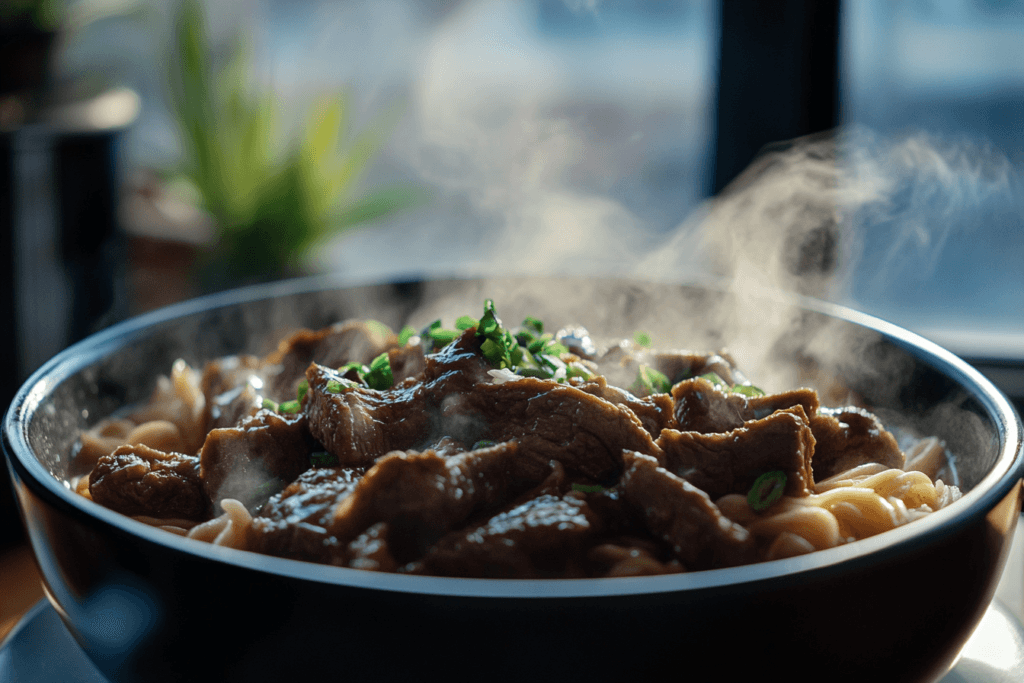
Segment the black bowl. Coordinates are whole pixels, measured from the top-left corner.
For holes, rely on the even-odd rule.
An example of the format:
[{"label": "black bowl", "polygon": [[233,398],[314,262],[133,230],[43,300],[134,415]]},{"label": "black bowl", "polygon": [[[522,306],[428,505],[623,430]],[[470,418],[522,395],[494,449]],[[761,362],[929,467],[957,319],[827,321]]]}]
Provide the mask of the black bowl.
[{"label": "black bowl", "polygon": [[[746,309],[767,320],[787,319],[795,328],[772,344],[766,357],[789,372],[858,394],[890,425],[943,438],[955,456],[964,499],[919,521],[863,541],[790,559],[736,568],[658,577],[578,580],[475,580],[396,575],[328,567],[242,552],[187,540],[123,517],[74,494],[68,486],[69,452],[80,431],[122,406],[146,399],[156,379],[179,356],[193,363],[242,350],[261,352],[285,329],[301,325],[315,327],[348,317],[373,317],[397,327],[415,310],[418,325],[442,311],[473,312],[490,296],[508,321],[532,313],[621,336],[643,325],[661,339],[675,328],[680,346],[714,347],[731,341],[725,330],[752,322],[749,313],[725,313],[734,297],[714,288],[612,281],[509,279],[341,287],[329,280],[296,281],[201,299],[122,323],[60,353],[29,379],[5,417],[3,441],[18,500],[50,600],[86,652],[113,681],[304,680],[312,675],[401,681],[436,675],[455,680],[637,680],[716,675],[728,681],[775,675],[808,680],[933,680],[946,672],[992,599],[1021,507],[1021,424],[1009,403],[985,378],[951,354],[913,334],[878,320],[819,302],[767,298]],[[708,323],[710,329],[696,335],[695,319]]]}]

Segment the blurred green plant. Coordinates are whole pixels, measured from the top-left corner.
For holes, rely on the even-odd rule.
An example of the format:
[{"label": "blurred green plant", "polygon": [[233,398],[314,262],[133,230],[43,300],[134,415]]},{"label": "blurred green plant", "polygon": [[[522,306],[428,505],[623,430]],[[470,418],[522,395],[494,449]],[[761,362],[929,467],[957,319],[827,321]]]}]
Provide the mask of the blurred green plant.
[{"label": "blurred green plant", "polygon": [[0,0],[0,25],[8,23],[23,22],[27,21],[37,29],[45,31],[56,31],[59,27],[64,10],[63,2],[59,0]]},{"label": "blurred green plant", "polygon": [[349,102],[344,92],[318,99],[309,107],[300,135],[280,149],[277,100],[272,92],[250,86],[250,56],[241,39],[236,40],[226,66],[214,68],[200,0],[181,0],[176,21],[172,100],[186,148],[185,176],[194,184],[217,227],[216,240],[201,269],[202,286],[207,290],[303,273],[309,251],[329,237],[361,223],[371,221],[425,201],[423,189],[399,184],[352,196],[363,171],[380,150],[397,122],[401,109],[395,106],[378,115],[365,129],[347,137]]}]

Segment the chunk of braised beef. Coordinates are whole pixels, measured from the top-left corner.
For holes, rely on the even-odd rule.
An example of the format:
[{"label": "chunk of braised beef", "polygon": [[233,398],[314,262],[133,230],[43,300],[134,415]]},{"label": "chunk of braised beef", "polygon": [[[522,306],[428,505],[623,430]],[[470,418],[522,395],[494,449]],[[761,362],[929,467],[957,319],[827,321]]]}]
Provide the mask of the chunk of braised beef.
[{"label": "chunk of braised beef", "polygon": [[210,516],[211,505],[199,477],[199,461],[197,457],[174,453],[165,453],[143,445],[123,445],[108,455],[101,456],[90,475],[89,492],[94,501],[120,513],[133,516],[142,515],[165,519],[182,519],[194,521],[204,521]]},{"label": "chunk of braised beef", "polygon": [[690,378],[713,372],[730,384],[741,383],[745,379],[736,367],[736,363],[728,353],[699,353],[688,351],[662,351],[650,354],[649,362],[650,366],[665,375],[672,384]]},{"label": "chunk of braised beef", "polygon": [[206,430],[234,426],[242,419],[258,412],[262,402],[253,384],[250,380],[255,377],[258,384],[262,387],[262,362],[257,357],[250,355],[235,355],[207,362],[204,367],[200,385],[205,398],[204,419]]},{"label": "chunk of braised beef", "polygon": [[656,459],[640,453],[625,452],[626,469],[618,485],[623,499],[634,507],[642,517],[649,532],[667,542],[687,570],[698,570],[741,565],[755,561],[755,542],[747,530],[727,519],[718,509],[705,492],[661,467]]},{"label": "chunk of braised beef", "polygon": [[740,427],[747,421],[761,419],[776,411],[798,406],[802,407],[806,415],[812,416],[817,412],[819,404],[816,392],[805,388],[774,394],[752,397],[733,392],[723,392],[707,379],[697,377],[679,382],[673,386],[671,393],[674,403],[675,428],[681,431],[694,431],[704,433],[719,433],[731,431]]},{"label": "chunk of braised beef", "polygon": [[905,457],[893,435],[885,429],[875,415],[858,407],[821,408],[816,416],[811,418],[810,423],[816,442],[812,465],[815,479],[819,481],[865,463],[877,463],[892,468],[904,468]]},{"label": "chunk of braised beef", "polygon": [[370,466],[377,459],[392,451],[412,449],[422,445],[434,431],[432,424],[437,421],[437,407],[432,405],[422,386],[381,391],[349,383],[334,370],[312,363],[307,373],[309,386],[304,407],[312,434],[344,466]]},{"label": "chunk of braised beef", "polygon": [[261,410],[235,427],[211,430],[200,452],[200,477],[209,498],[216,502],[228,498],[236,499],[249,506],[272,493],[275,486],[282,488],[310,467],[309,455],[320,447],[311,435],[305,414],[281,414],[268,410]]},{"label": "chunk of braised beef", "polygon": [[397,385],[406,380],[419,377],[426,368],[426,359],[420,345],[405,345],[407,346],[394,348],[388,351],[389,364],[391,368],[394,382]]},{"label": "chunk of braised beef", "polygon": [[[281,341],[276,350],[267,356],[268,396],[277,401],[288,401],[296,397],[298,387],[311,363],[315,362],[328,367],[337,367],[352,362],[368,365],[374,358],[394,347],[397,342],[396,336],[383,325],[374,321],[353,320],[336,324],[316,331],[300,330]],[[278,366],[275,372],[271,372],[270,366]]]},{"label": "chunk of braised beef", "polygon": [[622,450],[627,449],[641,451],[662,460],[663,454],[639,419],[631,410],[570,386],[547,380],[527,377],[499,384],[478,383],[471,392],[452,398],[451,410],[484,421],[484,438],[496,441],[517,440],[523,455],[540,462],[558,461],[571,471],[581,473],[596,481],[614,479],[622,470]]},{"label": "chunk of braised beef", "polygon": [[584,547],[599,531],[584,497],[574,492],[561,496],[543,494],[493,516],[485,522],[448,534],[429,550],[422,560],[423,571],[428,574],[462,577],[504,578],[539,578],[554,577],[567,578],[586,576],[580,561]]},{"label": "chunk of braised beef", "polygon": [[694,431],[665,430],[657,441],[665,454],[668,470],[708,493],[714,499],[729,493],[746,494],[755,480],[767,471],[780,470],[787,474],[786,494],[801,496],[808,495],[813,487],[811,459],[815,451],[815,439],[802,406],[777,411],[760,420],[750,420],[730,432],[705,434]]},{"label": "chunk of braised beef", "polygon": [[255,551],[287,558],[333,564],[343,564],[346,560],[345,550],[335,537],[327,532],[337,505],[352,493],[364,472],[361,468],[311,468],[304,472],[281,492],[271,497],[252,521],[250,540]]},{"label": "chunk of braised beef", "polygon": [[599,397],[615,405],[626,407],[637,416],[646,431],[655,439],[663,429],[675,427],[674,402],[670,394],[658,393],[650,396],[639,398],[632,393],[623,389],[609,385],[603,376],[598,375],[592,379],[576,385],[580,390]]},{"label": "chunk of braised beef", "polygon": [[386,522],[390,528],[388,541],[396,558],[403,563],[417,559],[442,535],[464,523],[472,515],[500,506],[513,497],[544,480],[551,468],[519,456],[516,442],[508,442],[446,458],[434,452],[394,452],[380,459],[366,473],[352,492],[334,510],[328,531],[342,541],[350,541],[375,523]]}]

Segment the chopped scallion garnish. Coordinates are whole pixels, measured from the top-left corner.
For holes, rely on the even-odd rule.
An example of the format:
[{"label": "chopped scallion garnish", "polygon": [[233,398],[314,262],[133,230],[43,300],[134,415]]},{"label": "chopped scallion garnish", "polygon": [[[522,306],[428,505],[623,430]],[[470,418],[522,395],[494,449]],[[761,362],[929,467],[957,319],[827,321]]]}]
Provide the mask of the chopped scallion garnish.
[{"label": "chopped scallion garnish", "polygon": [[278,407],[278,412],[289,414],[298,414],[301,410],[301,403],[297,400],[291,400],[293,401],[282,402]]},{"label": "chopped scallion garnish", "polygon": [[573,483],[571,487],[573,491],[588,493],[598,493],[606,490],[605,487],[596,484],[592,485],[576,483]]},{"label": "chopped scallion garnish", "polygon": [[412,337],[417,336],[417,331],[412,327],[407,325],[402,328],[399,334],[398,341],[400,346],[404,346],[408,344],[409,341]]},{"label": "chopped scallion garnish", "polygon": [[363,378],[367,385],[371,388],[379,390],[383,390],[391,388],[394,382],[392,370],[390,366],[388,354],[385,352],[376,357],[371,363],[368,372],[366,372]]},{"label": "chopped scallion garnish", "polygon": [[781,469],[764,473],[755,480],[748,494],[747,500],[750,507],[755,511],[760,512],[769,508],[781,498],[787,482],[787,475]]},{"label": "chopped scallion garnish", "polygon": [[489,448],[497,445],[497,442],[490,440],[480,440],[473,444],[471,450],[476,450],[484,448]]},{"label": "chopped scallion garnish", "polygon": [[463,331],[478,326],[478,321],[470,316],[464,316],[459,317],[456,321],[455,324],[456,329]]},{"label": "chopped scallion garnish", "polygon": [[634,335],[633,339],[635,343],[639,346],[646,348],[650,347],[652,344],[652,339],[649,333],[642,331],[637,331]]},{"label": "chopped scallion garnish", "polygon": [[543,322],[538,319],[528,315],[523,321],[522,326],[526,330],[539,335],[543,334]]},{"label": "chopped scallion garnish", "polygon": [[298,386],[297,393],[297,399],[300,405],[305,398],[307,394],[309,389],[309,385],[307,380],[303,379]]},{"label": "chopped scallion garnish", "polygon": [[732,393],[737,393],[749,397],[755,397],[764,396],[765,392],[756,386],[750,385],[736,385],[731,388]]},{"label": "chopped scallion garnish", "polygon": [[262,408],[268,410],[277,411],[279,407],[276,402],[268,398],[264,398],[262,402]]},{"label": "chopped scallion garnish", "polygon": [[310,462],[313,467],[330,467],[337,466],[339,462],[337,456],[326,451],[312,452],[309,457]]},{"label": "chopped scallion garnish", "polygon": [[640,364],[635,386],[646,395],[650,395],[660,393],[668,393],[671,389],[671,382],[663,373],[645,364]]}]

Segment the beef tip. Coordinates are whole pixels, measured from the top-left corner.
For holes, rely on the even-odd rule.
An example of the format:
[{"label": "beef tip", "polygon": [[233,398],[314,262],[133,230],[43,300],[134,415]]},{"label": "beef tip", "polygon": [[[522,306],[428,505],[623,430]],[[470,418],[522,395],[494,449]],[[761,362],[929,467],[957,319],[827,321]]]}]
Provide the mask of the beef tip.
[{"label": "beef tip", "polygon": [[298,387],[310,363],[315,362],[328,367],[339,367],[351,361],[366,365],[378,356],[396,345],[397,339],[393,332],[384,325],[375,321],[346,321],[317,331],[301,330],[294,333],[281,342],[276,351],[267,356],[265,364],[280,366],[275,373],[267,372],[269,381],[268,396],[278,401],[294,400]]},{"label": "beef tip", "polygon": [[426,358],[421,383],[404,382],[389,390],[378,391],[352,383],[333,370],[314,363],[307,370],[309,390],[304,408],[314,435],[331,453],[338,457],[340,465],[367,466],[391,451],[424,450],[443,436],[449,436],[456,442],[471,445],[482,438],[481,429],[458,416],[446,420],[443,413],[451,393],[469,391],[479,381],[491,381],[487,371],[490,367],[480,354],[474,329],[470,329],[441,351]]},{"label": "beef tip", "polygon": [[431,435],[433,414],[437,409],[429,403],[429,399],[422,397],[423,387],[380,391],[357,385],[347,381],[333,370],[313,363],[307,373],[309,388],[304,408],[312,435],[345,466],[370,466],[377,459],[392,451],[414,449]]},{"label": "beef tip", "polygon": [[118,448],[111,454],[100,457],[89,478],[89,491],[94,501],[125,515],[143,515],[166,519],[184,519],[198,522],[208,519],[211,505],[200,480],[198,458],[176,453],[165,453],[143,445],[125,445]]},{"label": "beef tip", "polygon": [[205,400],[204,422],[207,430],[234,426],[243,419],[252,415],[261,408],[262,398],[258,391],[263,386],[262,363],[257,357],[250,355],[237,355],[206,362],[200,384]]},{"label": "beef tip", "polygon": [[388,539],[391,534],[390,526],[386,523],[378,522],[361,534],[347,546],[348,567],[370,571],[394,572],[399,570],[400,565],[391,552]]},{"label": "beef tip", "polygon": [[628,408],[640,421],[646,431],[655,439],[663,429],[675,426],[674,401],[669,394],[655,394],[640,399],[630,392],[620,388],[609,385],[603,376],[598,375],[592,379],[577,385],[580,390],[603,399],[614,405]]},{"label": "beef tip", "polygon": [[815,415],[819,405],[817,395],[812,389],[800,389],[750,398],[738,393],[720,391],[711,381],[698,377],[682,381],[673,386],[671,394],[675,403],[674,412],[675,421],[680,431],[694,431],[707,434],[727,432],[741,427],[746,421],[761,419],[777,411],[800,405],[807,415]]},{"label": "beef tip", "polygon": [[423,558],[423,572],[430,574],[448,576],[496,578],[532,578],[585,576],[583,567],[578,564],[584,544],[596,534],[595,520],[582,496],[574,492],[563,496],[541,495],[490,518],[486,523],[451,533],[440,540]]},{"label": "beef tip", "polygon": [[747,530],[724,517],[706,493],[661,467],[654,458],[635,452],[625,452],[626,469],[618,485],[624,499],[640,511],[650,532],[669,543],[678,558],[688,570],[706,569],[745,564],[755,560],[754,540]]},{"label": "beef tip", "polygon": [[698,432],[703,434],[726,432],[742,427],[747,413],[746,399],[743,395],[723,392],[717,389],[714,383],[700,377],[681,381],[673,386],[671,395],[675,402],[674,413],[678,430]]},{"label": "beef tip", "polygon": [[534,378],[521,378],[499,384],[479,383],[473,390],[453,399],[451,409],[481,419],[486,426],[483,438],[498,441],[517,440],[523,455],[545,463],[555,459],[572,471],[583,474],[595,481],[605,481],[618,475],[622,469],[622,449],[638,450],[661,459],[663,455],[641,422],[632,411],[580,390],[554,381]]},{"label": "beef tip", "polygon": [[748,420],[743,426],[729,432],[706,434],[690,431],[665,430],[656,442],[664,451],[669,470],[716,498],[729,493],[746,494],[756,478],[767,471],[782,470],[787,474],[786,494],[807,496],[813,487],[811,459],[815,451],[815,440],[802,405],[772,413],[761,420]]},{"label": "beef tip", "polygon": [[474,513],[498,507],[512,497],[545,479],[551,469],[518,457],[516,442],[510,442],[445,458],[433,452],[395,452],[379,460],[366,474],[352,493],[334,511],[328,531],[343,541],[348,541],[378,522],[387,522],[391,529],[389,540],[396,555],[406,562],[418,558],[442,535],[460,525]]},{"label": "beef tip", "polygon": [[652,353],[648,361],[649,365],[663,374],[674,384],[685,379],[713,372],[731,385],[745,381],[743,375],[737,370],[735,362],[727,352],[716,353],[697,353],[689,351],[662,351]]},{"label": "beef tip", "polygon": [[815,480],[820,481],[865,463],[877,463],[892,468],[904,468],[905,458],[894,436],[886,430],[872,413],[857,407],[835,408],[821,408],[809,422],[816,442],[812,463]]},{"label": "beef tip", "polygon": [[262,410],[253,416],[242,421],[238,427],[215,429],[209,433],[200,453],[200,476],[209,499],[218,502],[226,497],[236,499],[249,506],[257,501],[275,480],[282,484],[292,481],[310,467],[309,454],[319,449],[309,430],[306,417],[302,414],[287,415],[268,410]]},{"label": "beef tip", "polygon": [[270,498],[253,520],[251,538],[255,551],[287,558],[332,564],[344,564],[347,556],[337,538],[327,532],[336,506],[353,491],[364,473],[363,469],[339,468],[316,468],[305,471],[282,491]]},{"label": "beef tip", "polygon": [[391,368],[395,385],[399,384],[405,380],[419,377],[424,371],[426,364],[426,359],[420,345],[405,345],[407,346],[394,348],[388,351],[389,364]]}]

